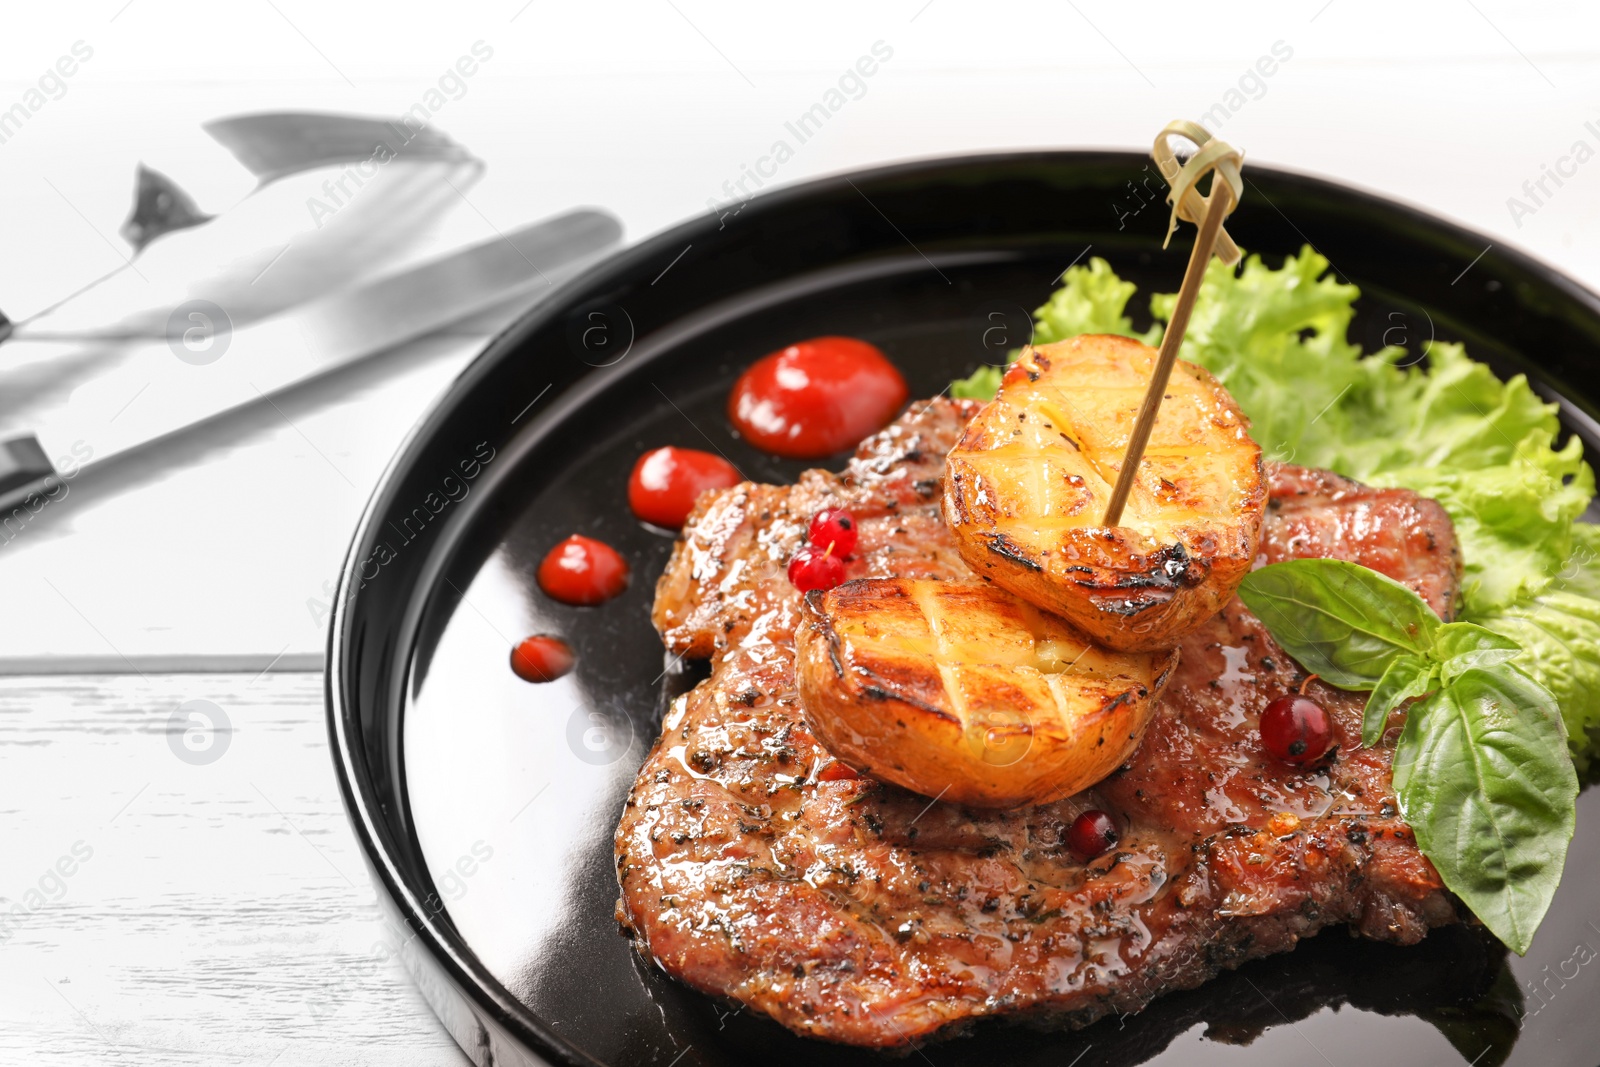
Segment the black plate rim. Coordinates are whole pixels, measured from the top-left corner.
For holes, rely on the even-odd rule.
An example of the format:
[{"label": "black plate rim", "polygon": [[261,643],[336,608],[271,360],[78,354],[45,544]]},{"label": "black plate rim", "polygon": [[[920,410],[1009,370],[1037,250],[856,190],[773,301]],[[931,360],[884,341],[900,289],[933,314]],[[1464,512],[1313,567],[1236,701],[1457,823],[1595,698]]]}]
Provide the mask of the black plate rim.
[{"label": "black plate rim", "polygon": [[[357,743],[357,706],[347,695],[351,620],[356,616],[354,580],[363,543],[393,500],[401,475],[420,459],[428,440],[489,369],[528,336],[569,310],[575,296],[604,293],[721,224],[702,213],[608,256],[562,284],[488,342],[409,430],[381,475],[357,522],[342,564],[329,620],[324,693],[332,760],[344,806],[389,916],[422,942],[426,961],[403,957],[431,1007],[466,1052],[467,1040],[451,1026],[446,1007],[417,968],[427,966],[448,978],[456,997],[473,1010],[478,1047],[488,1047],[485,1021],[551,1063],[606,1066],[565,1040],[494,978],[459,937],[426,908],[390,853],[396,845],[374,812],[382,804]],[[1269,175],[1275,182],[1302,187],[1307,193],[1364,202],[1446,237],[1493,251],[1509,272],[1524,274],[1577,305],[1600,323],[1600,294],[1529,251],[1430,212],[1420,206],[1358,186],[1283,167],[1252,165],[1251,172]],[[1110,149],[1064,149],[938,155],[830,174],[753,196],[749,203],[768,210],[865,184],[919,177],[953,166],[1000,168],[1050,165],[1141,164],[1148,158],[1137,151]],[[423,599],[414,594],[399,632],[413,636]],[[402,687],[410,665],[410,650],[391,668]],[[443,559],[457,538],[445,536],[428,554]],[[1578,407],[1564,413],[1594,425],[1595,419]]]}]

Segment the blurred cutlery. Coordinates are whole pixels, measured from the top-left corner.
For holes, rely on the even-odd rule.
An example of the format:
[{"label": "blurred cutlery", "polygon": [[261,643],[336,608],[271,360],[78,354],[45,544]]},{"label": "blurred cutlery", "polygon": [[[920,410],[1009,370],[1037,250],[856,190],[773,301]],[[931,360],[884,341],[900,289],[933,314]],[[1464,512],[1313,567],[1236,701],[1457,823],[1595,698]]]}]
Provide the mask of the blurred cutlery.
[{"label": "blurred cutlery", "polygon": [[163,339],[79,345],[77,352],[60,342],[14,339],[0,347],[0,394],[9,394],[32,373],[50,374],[63,363],[94,367],[94,375],[64,396],[66,389],[18,412],[0,413],[0,518],[7,521],[25,506],[51,496],[88,461],[94,464],[262,399],[286,387],[476,315],[491,315],[496,330],[545,292],[621,240],[621,225],[614,216],[600,210],[578,209],[240,328],[230,308],[206,299],[191,299],[162,310]]}]

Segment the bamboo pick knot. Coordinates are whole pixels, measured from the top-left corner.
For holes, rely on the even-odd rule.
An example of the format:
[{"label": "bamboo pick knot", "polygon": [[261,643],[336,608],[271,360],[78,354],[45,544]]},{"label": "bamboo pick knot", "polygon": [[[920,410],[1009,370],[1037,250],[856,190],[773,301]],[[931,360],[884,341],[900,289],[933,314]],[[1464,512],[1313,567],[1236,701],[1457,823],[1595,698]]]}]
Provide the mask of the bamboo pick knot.
[{"label": "bamboo pick knot", "polygon": [[[1150,380],[1134,422],[1117,479],[1107,504],[1101,524],[1108,527],[1119,525],[1143,457],[1199,291],[1213,253],[1229,266],[1238,262],[1241,252],[1221,227],[1222,221],[1239,203],[1242,193],[1242,154],[1195,123],[1179,120],[1169,123],[1156,138],[1151,154],[1171,188],[1168,198],[1172,205],[1167,242],[1181,219],[1197,224],[1198,232],[1183,279],[1168,318]],[[1179,136],[1197,145],[1196,153],[1180,168],[1171,140]],[[1201,195],[1197,184],[1207,172],[1213,174],[1208,195]]]},{"label": "bamboo pick knot", "polygon": [[[1180,220],[1198,225],[1205,216],[1208,205],[1217,194],[1219,177],[1229,188],[1232,200],[1224,206],[1224,215],[1231,213],[1241,201],[1243,188],[1240,170],[1243,164],[1243,153],[1227,143],[1215,138],[1199,124],[1185,120],[1174,120],[1157,135],[1151,154],[1170,186],[1168,200],[1172,207],[1164,247],[1168,244]],[[1217,235],[1215,254],[1230,267],[1239,261],[1241,252],[1223,228]],[[1198,150],[1180,167],[1172,138],[1181,138],[1193,143]],[[1210,194],[1203,196],[1198,189],[1199,182],[1208,172],[1213,174]]]}]

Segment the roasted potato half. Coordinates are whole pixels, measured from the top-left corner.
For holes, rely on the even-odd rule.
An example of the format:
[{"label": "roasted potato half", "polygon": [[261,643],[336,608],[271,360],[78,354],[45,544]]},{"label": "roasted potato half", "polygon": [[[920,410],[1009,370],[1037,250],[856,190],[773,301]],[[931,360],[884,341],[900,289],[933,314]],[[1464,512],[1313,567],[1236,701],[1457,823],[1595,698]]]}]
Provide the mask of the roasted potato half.
[{"label": "roasted potato half", "polygon": [[1138,745],[1158,695],[1176,665],[1178,652],[1118,653],[1096,646],[1067,624],[989,582],[918,579],[861,579],[809,594],[797,635],[799,690],[810,729],[835,757],[861,772],[932,797],[976,806],[1005,807],[1056,800],[1095,784],[1124,762]]},{"label": "roasted potato half", "polygon": [[1257,552],[1267,496],[1259,447],[1248,434],[1248,422],[1223,387],[1198,365],[1177,362],[1119,526],[1101,524],[1157,353],[1147,345],[1120,336],[1088,335],[1024,351],[1008,371],[995,399],[975,416],[948,457],[943,508],[964,560],[977,572],[1042,608],[1061,615],[1100,643],[1120,651],[1169,648],[1224,606],[1248,571]]}]

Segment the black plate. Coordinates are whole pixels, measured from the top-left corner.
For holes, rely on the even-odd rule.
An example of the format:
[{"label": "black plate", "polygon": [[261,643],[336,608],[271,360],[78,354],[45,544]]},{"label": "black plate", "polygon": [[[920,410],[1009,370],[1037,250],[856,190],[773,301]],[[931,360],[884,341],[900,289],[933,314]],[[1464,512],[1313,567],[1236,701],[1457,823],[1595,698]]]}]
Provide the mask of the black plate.
[{"label": "black plate", "polygon": [[[389,951],[399,951],[441,1018],[478,1063],[697,1064],[883,1062],[883,1057],[802,1040],[772,1024],[688,991],[642,963],[616,931],[611,836],[627,787],[652,738],[662,702],[690,679],[668,664],[646,614],[671,541],[631,519],[623,487],[640,451],[667,443],[722,450],[752,479],[788,481],[802,466],[758,453],[733,437],[722,410],[732,377],[758,355],[822,332],[861,336],[883,347],[922,396],[1026,339],[1028,314],[1075,258],[1102,255],[1145,293],[1175,289],[1191,237],[1160,249],[1166,219],[1147,160],[1134,154],[1061,152],[935,160],[825,180],[750,201],[740,212],[706,216],[614,257],[517,324],[471,365],[409,439],[367,509],[346,562],[329,644],[328,713],[345,799],[397,927]],[[912,1055],[943,1067],[966,1062],[1078,1065],[1157,1063],[1513,1063],[1594,1065],[1600,1041],[1594,958],[1600,947],[1600,804],[1587,791],[1563,887],[1529,957],[1518,961],[1467,928],[1436,931],[1420,948],[1396,949],[1328,932],[1297,949],[1077,1033],[1045,1033],[996,1023]],[[1241,245],[1275,258],[1311,243],[1364,292],[1354,333],[1369,346],[1460,339],[1503,374],[1525,371],[1562,402],[1567,424],[1594,451],[1600,301],[1556,271],[1417,210],[1317,180],[1252,165],[1244,205],[1228,226]],[[635,578],[624,596],[599,608],[566,608],[540,595],[532,572],[548,547],[575,530],[608,540],[631,559]],[[578,670],[553,685],[525,685],[508,670],[509,646],[530,632],[560,632],[577,648]]]}]

